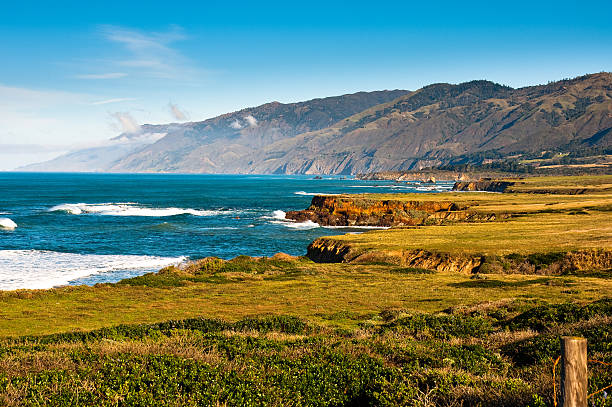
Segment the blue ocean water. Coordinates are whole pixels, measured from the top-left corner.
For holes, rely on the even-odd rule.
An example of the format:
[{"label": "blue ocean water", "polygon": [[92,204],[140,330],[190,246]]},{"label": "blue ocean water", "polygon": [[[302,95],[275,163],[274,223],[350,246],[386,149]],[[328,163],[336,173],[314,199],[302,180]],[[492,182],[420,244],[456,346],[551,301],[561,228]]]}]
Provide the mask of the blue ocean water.
[{"label": "blue ocean water", "polygon": [[314,194],[385,192],[423,192],[449,189],[453,183],[438,183],[435,187],[413,183],[398,184],[384,181],[364,181],[334,177],[315,179],[311,176],[199,175],[151,174],[74,174],[0,173],[0,289],[43,288],[65,284],[94,284],[98,282],[110,282],[156,270],[164,266],[185,260],[213,256],[229,259],[240,254],[255,256],[270,256],[280,251],[295,255],[305,255],[307,245],[316,237],[352,231],[326,228],[310,223],[298,224],[284,220],[284,211],[307,208]]}]

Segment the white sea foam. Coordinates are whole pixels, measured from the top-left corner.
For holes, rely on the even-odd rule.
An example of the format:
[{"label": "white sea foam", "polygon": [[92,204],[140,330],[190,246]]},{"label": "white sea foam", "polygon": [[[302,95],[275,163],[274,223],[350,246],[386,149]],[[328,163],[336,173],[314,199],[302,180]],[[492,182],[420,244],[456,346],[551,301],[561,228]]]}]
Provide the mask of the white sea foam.
[{"label": "white sea foam", "polygon": [[12,220],[9,218],[0,218],[0,229],[7,229],[12,230],[16,228],[17,228],[18,225]]},{"label": "white sea foam", "polygon": [[330,196],[337,196],[342,194],[331,193],[315,192],[298,191],[293,193],[296,195],[309,196],[325,195]]},{"label": "white sea foam", "polygon": [[286,218],[286,212],[285,212],[281,210],[275,210],[273,213],[272,218],[276,219],[285,220]]},{"label": "white sea foam", "polygon": [[319,227],[319,224],[311,221],[312,220],[307,220],[304,222],[297,222],[292,219],[286,219],[286,213],[281,210],[275,210],[271,216],[263,217],[266,219],[272,219],[269,223],[281,225],[289,228],[303,230],[307,230],[317,228]]},{"label": "white sea foam", "polygon": [[352,185],[347,187],[354,188],[381,188],[397,190],[405,190],[427,192],[431,191],[440,192],[450,191],[455,183],[439,183],[439,184],[427,186],[417,186],[421,184],[411,184],[399,185],[395,184],[383,185]]},{"label": "white sea foam", "polygon": [[280,223],[284,226],[289,228],[303,230],[307,230],[317,228],[321,226],[317,223],[310,220],[307,220],[303,222],[278,222]]},{"label": "white sea foam", "polygon": [[132,216],[155,217],[162,217],[186,214],[197,216],[213,216],[221,214],[228,214],[235,211],[213,210],[201,210],[170,207],[168,208],[154,208],[142,206],[134,203],[107,203],[95,204],[78,203],[74,204],[63,204],[52,207],[49,211],[63,211],[73,215],[90,214],[94,214],[112,216]]},{"label": "white sea foam", "polygon": [[158,270],[164,267],[184,261],[185,257],[169,257],[122,255],[108,255],[76,254],[50,251],[30,250],[0,250],[0,290],[11,290],[24,288],[29,289],[44,289],[66,284],[73,280],[96,274],[124,270],[145,272]]}]

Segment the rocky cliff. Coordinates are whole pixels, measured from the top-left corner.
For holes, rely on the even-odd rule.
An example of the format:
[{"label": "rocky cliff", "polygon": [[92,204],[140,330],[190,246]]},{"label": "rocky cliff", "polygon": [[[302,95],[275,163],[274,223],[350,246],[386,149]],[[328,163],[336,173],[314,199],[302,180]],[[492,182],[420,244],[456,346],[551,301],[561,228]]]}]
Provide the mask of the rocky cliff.
[{"label": "rocky cliff", "polygon": [[375,200],[364,198],[355,198],[331,196],[314,196],[311,204],[306,210],[296,211],[288,211],[285,218],[301,222],[309,220],[324,226],[377,226],[381,227],[402,226],[410,226],[428,224],[437,224],[447,221],[489,221],[495,219],[501,215],[475,212],[467,210],[467,207],[448,201],[409,201],[387,200]]},{"label": "rocky cliff", "polygon": [[516,183],[511,181],[493,180],[482,180],[478,181],[468,181],[470,182],[460,181],[455,183],[452,190],[455,191],[473,191],[496,192],[503,192],[507,190],[507,188],[515,184]]},{"label": "rocky cliff", "polygon": [[326,263],[352,263],[356,264],[381,263],[395,264],[401,266],[419,268],[443,272],[451,272],[470,273],[476,271],[482,262],[481,256],[458,255],[443,253],[436,253],[424,250],[372,250],[362,251],[355,249],[349,244],[343,243],[330,238],[318,238],[308,246],[307,255],[312,261]]},{"label": "rocky cliff", "polygon": [[512,254],[505,256],[491,256],[435,252],[424,250],[380,250],[372,249],[366,250],[354,248],[350,243],[338,241],[331,238],[323,237],[315,240],[308,246],[307,255],[314,262],[331,263],[377,264],[383,263],[394,264],[403,267],[420,268],[440,272],[498,274],[506,274],[510,273],[523,274],[553,275],[599,271],[612,269],[612,251],[606,250],[577,250],[566,252],[534,253],[527,255]]}]

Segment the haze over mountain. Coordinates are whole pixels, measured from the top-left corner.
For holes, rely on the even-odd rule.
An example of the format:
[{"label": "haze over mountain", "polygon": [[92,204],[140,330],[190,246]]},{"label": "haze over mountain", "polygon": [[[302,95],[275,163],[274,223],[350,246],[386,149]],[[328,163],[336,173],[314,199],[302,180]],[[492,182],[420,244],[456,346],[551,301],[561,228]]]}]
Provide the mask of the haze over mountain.
[{"label": "haze over mountain", "polygon": [[399,90],[359,93],[290,104],[274,102],[198,122],[164,125],[145,125],[135,134],[123,134],[111,141],[108,146],[74,152],[51,161],[22,168],[33,171],[96,171],[129,172],[331,174],[350,174],[376,171],[417,169],[445,164],[461,159],[484,156],[493,153],[499,156],[543,151],[574,152],[586,148],[606,148],[612,145],[612,73],[598,73],[577,78],[517,89],[482,80],[457,84],[433,84],[413,92]]}]

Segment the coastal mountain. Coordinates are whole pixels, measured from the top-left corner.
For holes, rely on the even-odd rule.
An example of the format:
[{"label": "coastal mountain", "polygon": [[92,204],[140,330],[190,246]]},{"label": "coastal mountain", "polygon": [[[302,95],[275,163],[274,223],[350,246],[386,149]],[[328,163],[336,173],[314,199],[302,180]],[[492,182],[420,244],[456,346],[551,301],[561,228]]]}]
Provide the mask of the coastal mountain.
[{"label": "coastal mountain", "polygon": [[485,81],[474,81],[457,85],[437,84],[425,87],[391,102],[377,106],[348,118],[328,128],[280,141],[267,147],[255,157],[247,170],[254,172],[305,173],[362,173],[380,171],[421,169],[468,159],[479,159],[549,151],[564,153],[577,152],[587,149],[606,149],[612,146],[612,73],[603,73],[537,86],[515,89]]},{"label": "coastal mountain", "polygon": [[21,168],[21,170],[30,171],[53,172],[99,172],[108,171],[111,166],[118,160],[145,147],[154,143],[164,137],[171,131],[176,130],[179,125],[173,124],[168,125],[141,125],[138,131],[130,133],[124,133],[107,141],[103,144],[77,150],[60,156],[51,160],[44,162],[30,165]]},{"label": "coastal mountain", "polygon": [[537,86],[516,89],[482,80],[456,84],[432,84],[414,92],[402,91],[388,91],[353,94],[292,104],[271,103],[203,121],[170,126],[148,126],[147,132],[166,135],[154,142],[139,147],[113,160],[104,170],[122,172],[178,172],[213,173],[350,174],[379,171],[418,169],[468,161],[482,162],[490,159],[550,151],[566,154],[587,150],[606,151],[612,146],[612,73],[599,73]]},{"label": "coastal mountain", "polygon": [[137,132],[120,134],[104,145],[76,151],[46,162],[22,167],[26,171],[82,171],[228,173],[244,172],[239,165],[243,157],[279,140],[292,137],[298,134],[328,127],[345,118],[373,106],[393,100],[409,92],[404,90],[361,92],[339,96],[316,99],[304,102],[285,104],[274,102],[219,116],[205,121],[163,125],[143,125]]}]

